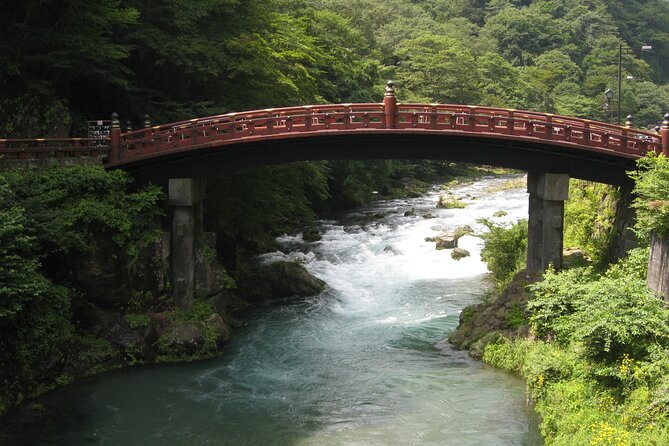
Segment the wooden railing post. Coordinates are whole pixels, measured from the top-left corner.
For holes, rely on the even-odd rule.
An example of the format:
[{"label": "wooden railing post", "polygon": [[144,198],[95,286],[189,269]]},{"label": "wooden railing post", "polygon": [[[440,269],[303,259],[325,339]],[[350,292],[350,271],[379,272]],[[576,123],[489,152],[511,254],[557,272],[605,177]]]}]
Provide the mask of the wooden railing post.
[{"label": "wooden railing post", "polygon": [[665,156],[669,156],[669,113],[664,115],[664,120],[661,127],[660,132],[661,141],[662,145],[662,152]]},{"label": "wooden railing post", "polygon": [[389,128],[392,129],[397,128],[397,99],[395,94],[394,85],[393,81],[388,81],[385,90],[384,100],[385,120],[385,128]]},{"label": "wooden railing post", "polygon": [[121,131],[120,122],[118,118],[118,114],[114,112],[111,116],[110,144],[109,162],[115,162],[120,161],[121,157]]}]

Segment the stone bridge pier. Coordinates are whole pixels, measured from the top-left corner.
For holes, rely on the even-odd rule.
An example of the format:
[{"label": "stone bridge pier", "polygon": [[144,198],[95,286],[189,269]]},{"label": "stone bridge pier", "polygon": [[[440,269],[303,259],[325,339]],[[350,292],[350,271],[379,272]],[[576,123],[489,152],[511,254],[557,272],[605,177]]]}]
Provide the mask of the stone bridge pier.
[{"label": "stone bridge pier", "polygon": [[528,273],[542,273],[551,265],[558,270],[562,266],[564,212],[564,202],[568,197],[569,175],[565,174],[529,172],[527,178],[527,187],[529,194],[529,210],[528,233],[527,260],[526,268]]},{"label": "stone bridge pier", "polygon": [[171,245],[172,293],[178,307],[186,311],[191,309],[195,298],[196,250],[196,244],[203,231],[203,203],[206,185],[206,178],[171,178],[168,185],[168,199],[171,210],[172,226]]}]

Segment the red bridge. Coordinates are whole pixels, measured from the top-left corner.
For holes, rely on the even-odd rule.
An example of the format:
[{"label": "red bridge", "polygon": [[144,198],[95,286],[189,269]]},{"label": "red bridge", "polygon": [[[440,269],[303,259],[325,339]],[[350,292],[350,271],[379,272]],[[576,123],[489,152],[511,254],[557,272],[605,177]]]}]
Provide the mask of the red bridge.
[{"label": "red bridge", "polygon": [[[182,308],[190,310],[195,294],[195,246],[201,227],[196,224],[204,198],[204,178],[210,174],[255,166],[302,160],[356,159],[441,159],[509,167],[528,171],[529,221],[527,271],[542,272],[551,265],[559,268],[562,261],[562,238],[564,203],[568,196],[569,177],[623,185],[621,203],[632,202],[627,172],[635,167],[635,160],[650,151],[669,154],[669,114],[665,116],[660,135],[625,127],[559,115],[469,105],[397,104],[393,84],[389,81],[383,103],[302,106],[233,113],[179,122],[122,133],[116,116],[113,120],[110,137],[106,139],[26,139],[0,140],[0,162],[6,164],[55,159],[64,162],[75,160],[103,160],[107,168],[128,170],[139,180],[169,181],[168,200],[172,208],[172,233],[171,256],[174,297]],[[623,230],[616,237],[624,248]],[[623,222],[632,220],[621,215]]]},{"label": "red bridge", "polygon": [[634,167],[634,161],[649,151],[669,153],[669,121],[665,122],[661,137],[654,133],[578,118],[526,111],[467,105],[415,104],[397,104],[393,84],[389,82],[383,103],[320,105],[279,108],[226,114],[178,122],[122,133],[117,119],[113,120],[110,139],[0,139],[0,154],[5,160],[56,159],[103,157],[106,167],[128,170],[139,178],[156,180],[179,177],[196,177],[253,166],[299,160],[347,159],[443,159],[501,166],[533,171],[566,173],[574,177],[617,184],[626,181],[625,171]]}]

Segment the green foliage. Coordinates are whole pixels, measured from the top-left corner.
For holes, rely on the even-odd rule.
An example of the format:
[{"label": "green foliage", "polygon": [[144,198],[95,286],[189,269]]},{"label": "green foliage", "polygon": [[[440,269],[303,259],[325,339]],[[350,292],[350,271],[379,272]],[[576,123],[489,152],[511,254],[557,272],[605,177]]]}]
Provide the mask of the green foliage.
[{"label": "green foliage", "polygon": [[534,296],[527,305],[532,314],[531,321],[533,327],[540,336],[553,335],[556,341],[564,345],[574,343],[581,345],[586,359],[603,362],[613,361],[625,354],[638,358],[647,357],[651,345],[669,343],[669,312],[661,301],[646,288],[645,269],[648,251],[639,249],[630,253],[630,258],[613,266],[600,278],[589,269],[578,269],[556,273],[548,270],[543,280],[532,287]]},{"label": "green foliage", "polygon": [[130,266],[134,264],[140,245],[149,241],[162,211],[156,204],[162,197],[161,189],[152,186],[132,194],[126,192],[130,184],[130,176],[122,171],[107,172],[100,166],[77,165],[65,169],[55,166],[45,169],[8,170],[4,175],[14,194],[14,200],[23,206],[27,218],[26,231],[34,237],[43,257],[55,262],[73,254],[89,252],[93,248],[90,237],[95,234],[104,234],[114,241],[117,246],[126,249]]},{"label": "green foliage", "polygon": [[133,313],[124,315],[124,319],[132,329],[148,327],[150,323],[150,317],[146,314],[138,314]]},{"label": "green foliage", "polygon": [[613,186],[570,179],[569,198],[565,203],[564,230],[564,247],[581,247],[598,265],[606,261],[616,212],[615,205],[619,194]]},{"label": "green foliage", "polygon": [[408,91],[413,102],[432,102],[473,104],[478,103],[480,98],[477,87],[480,83],[474,57],[466,46],[452,38],[430,34],[424,34],[400,44],[396,52],[398,60],[398,66],[396,70],[396,77],[399,84]]},{"label": "green foliage", "polygon": [[487,231],[480,235],[485,244],[481,252],[481,258],[487,263],[497,290],[502,290],[511,280],[514,274],[525,267],[528,231],[526,220],[520,220],[509,227],[485,218],[476,221],[486,227]]},{"label": "green foliage", "polygon": [[520,328],[528,323],[528,319],[524,309],[522,307],[518,302],[514,302],[507,312],[505,316],[505,324],[507,328],[514,329]]},{"label": "green foliage", "polygon": [[669,236],[669,197],[667,193],[669,185],[669,160],[666,156],[649,153],[647,157],[640,158],[637,162],[637,170],[629,173],[635,184],[634,192],[637,196],[633,205],[637,213],[637,221],[636,226],[642,234],[648,234],[654,231],[663,238]]}]

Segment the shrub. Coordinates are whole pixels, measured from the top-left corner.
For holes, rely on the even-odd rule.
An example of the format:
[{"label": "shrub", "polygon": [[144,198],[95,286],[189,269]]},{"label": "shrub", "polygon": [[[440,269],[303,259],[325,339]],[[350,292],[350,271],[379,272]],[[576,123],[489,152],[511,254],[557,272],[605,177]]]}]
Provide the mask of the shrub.
[{"label": "shrub", "polygon": [[515,273],[524,268],[526,259],[527,242],[528,232],[527,220],[520,220],[510,227],[484,218],[476,220],[489,230],[479,236],[484,240],[485,245],[481,252],[481,257],[487,264],[489,269],[492,273],[493,280],[498,290],[502,290],[510,281]]},{"label": "shrub", "polygon": [[634,192],[637,197],[633,204],[637,214],[636,228],[642,233],[647,234],[655,230],[661,237],[669,237],[669,159],[662,154],[656,155],[651,152],[646,157],[640,158],[637,162],[638,170],[628,173],[635,182]]},{"label": "shrub", "polygon": [[656,343],[669,344],[669,312],[663,302],[647,289],[645,279],[638,269],[645,256],[646,250],[638,250],[631,253],[630,258],[613,267],[598,279],[589,269],[580,269],[556,273],[548,271],[543,282],[536,283],[531,288],[534,294],[527,305],[532,313],[531,322],[537,333],[541,335],[553,334],[560,343],[581,343],[586,358],[606,362],[614,361],[626,354],[636,358],[646,357],[650,346]]},{"label": "shrub", "polygon": [[611,239],[611,234],[615,217],[615,204],[619,194],[612,186],[573,179],[570,180],[569,199],[565,202],[564,225],[564,247],[578,247],[582,249],[598,264],[606,260]]}]

